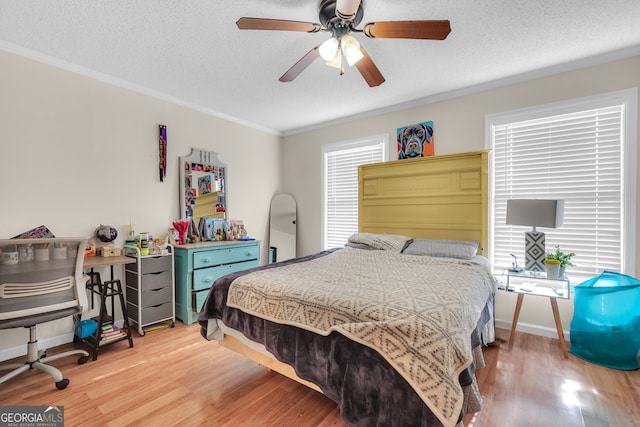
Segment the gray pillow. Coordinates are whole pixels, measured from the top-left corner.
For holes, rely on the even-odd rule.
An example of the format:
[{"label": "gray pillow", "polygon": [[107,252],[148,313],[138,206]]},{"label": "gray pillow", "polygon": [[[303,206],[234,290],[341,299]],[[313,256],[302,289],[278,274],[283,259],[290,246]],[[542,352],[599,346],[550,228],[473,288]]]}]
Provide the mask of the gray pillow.
[{"label": "gray pillow", "polygon": [[380,250],[378,249],[363,243],[346,242],[345,247],[349,247],[358,249],[369,250]]},{"label": "gray pillow", "polygon": [[413,240],[402,253],[406,254],[423,256],[446,257],[462,259],[470,259],[475,256],[479,245],[477,241],[438,240],[424,239],[419,238]]},{"label": "gray pillow", "polygon": [[385,250],[389,250],[397,252],[401,252],[407,245],[411,241],[410,237],[400,235],[365,233],[355,233],[348,238],[348,243],[352,243],[369,246],[374,249]]}]

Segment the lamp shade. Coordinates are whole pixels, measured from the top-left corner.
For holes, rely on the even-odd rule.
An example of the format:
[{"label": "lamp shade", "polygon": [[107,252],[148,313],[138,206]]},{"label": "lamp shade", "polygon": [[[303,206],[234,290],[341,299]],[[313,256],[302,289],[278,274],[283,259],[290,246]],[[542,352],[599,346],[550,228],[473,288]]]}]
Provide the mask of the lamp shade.
[{"label": "lamp shade", "polygon": [[358,62],[364,56],[361,52],[360,48],[361,48],[360,44],[357,39],[352,36],[345,34],[341,40],[341,46],[342,52],[348,63],[350,67],[351,66]]},{"label": "lamp shade", "polygon": [[341,51],[337,50],[334,56],[331,60],[326,62],[326,64],[332,67],[340,69],[342,68],[342,58]]},{"label": "lamp shade", "polygon": [[334,37],[331,37],[320,45],[318,51],[321,57],[326,61],[330,61],[334,58],[339,47],[339,40]]},{"label": "lamp shade", "polygon": [[564,213],[564,200],[516,199],[507,200],[506,224],[513,225],[522,225],[536,227],[558,228],[562,225]]}]

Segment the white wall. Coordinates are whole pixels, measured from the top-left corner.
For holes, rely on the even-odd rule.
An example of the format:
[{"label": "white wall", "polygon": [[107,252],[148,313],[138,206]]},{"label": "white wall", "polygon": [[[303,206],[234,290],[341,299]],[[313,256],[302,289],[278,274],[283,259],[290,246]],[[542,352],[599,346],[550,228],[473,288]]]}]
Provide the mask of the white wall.
[{"label": "white wall", "polygon": [[[263,241],[267,240],[270,199],[280,188],[280,137],[237,124],[161,100],[12,54],[0,51],[0,236],[5,239],[44,223],[57,236],[90,236],[99,223],[113,225],[124,237],[124,225],[131,219],[136,225],[136,231],[148,231],[155,236],[165,236],[173,219],[179,217],[179,190],[178,157],[188,155],[191,147],[218,152],[220,160],[227,164],[228,213],[230,218],[243,219],[250,234]],[[167,175],[165,182],[160,182],[158,168],[158,124],[166,124],[168,136]],[[1,331],[0,358],[3,350],[25,345],[29,334],[23,329]],[[70,332],[71,320],[61,320],[38,328],[39,341]],[[267,245],[263,245],[262,260],[266,261]]]},{"label": "white wall", "polygon": [[[322,250],[321,228],[321,144],[361,139],[370,135],[389,134],[391,160],[396,156],[395,137],[397,128],[414,123],[429,120],[434,121],[435,155],[481,150],[485,148],[485,137],[484,121],[486,115],[623,89],[640,87],[640,55],[630,58],[541,78],[413,107],[403,110],[370,117],[285,137],[283,149],[283,190],[293,195],[298,203],[298,257]],[[555,336],[555,327],[550,306],[546,299],[529,297],[525,299],[520,317],[519,329]],[[497,325],[510,326],[516,299],[513,295],[500,292],[497,297],[496,312]],[[573,301],[562,300],[559,304],[564,329],[568,331],[573,312]],[[640,226],[635,236],[628,236],[633,242],[640,239]],[[635,272],[640,271],[637,259]]]}]

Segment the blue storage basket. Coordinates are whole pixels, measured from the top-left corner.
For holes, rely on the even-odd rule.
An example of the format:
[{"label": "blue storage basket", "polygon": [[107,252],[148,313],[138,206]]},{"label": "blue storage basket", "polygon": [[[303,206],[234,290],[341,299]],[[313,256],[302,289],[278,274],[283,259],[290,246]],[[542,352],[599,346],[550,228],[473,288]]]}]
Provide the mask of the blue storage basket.
[{"label": "blue storage basket", "polygon": [[97,327],[97,322],[92,319],[86,319],[88,320],[83,320],[77,323],[75,329],[75,335],[83,339],[94,335],[96,331]]},{"label": "blue storage basket", "polygon": [[605,271],[600,275],[575,286],[574,313],[570,329],[571,353],[590,362],[611,368],[625,370],[632,370],[640,368],[640,280],[627,275]]}]

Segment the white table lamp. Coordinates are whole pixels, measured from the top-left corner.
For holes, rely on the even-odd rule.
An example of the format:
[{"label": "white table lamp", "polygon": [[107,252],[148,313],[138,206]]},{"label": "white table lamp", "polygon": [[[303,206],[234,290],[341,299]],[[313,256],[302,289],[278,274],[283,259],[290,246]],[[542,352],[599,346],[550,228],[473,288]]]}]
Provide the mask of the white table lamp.
[{"label": "white table lamp", "polygon": [[564,210],[564,200],[515,199],[507,200],[506,224],[532,226],[533,230],[525,233],[525,251],[526,255],[525,270],[530,271],[545,271],[544,261],[546,252],[545,243],[545,233],[536,231],[536,227],[558,228],[562,225]]}]

